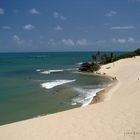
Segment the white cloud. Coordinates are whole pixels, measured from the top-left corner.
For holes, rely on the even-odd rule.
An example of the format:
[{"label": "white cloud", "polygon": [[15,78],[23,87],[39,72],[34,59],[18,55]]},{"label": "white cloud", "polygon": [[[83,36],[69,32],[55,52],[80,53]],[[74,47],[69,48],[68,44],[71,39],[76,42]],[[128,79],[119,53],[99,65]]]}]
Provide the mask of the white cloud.
[{"label": "white cloud", "polygon": [[3,26],[2,28],[6,30],[8,30],[13,29],[9,26]]},{"label": "white cloud", "polygon": [[122,44],[126,43],[126,39],[120,38],[117,39],[113,38],[112,41],[112,43],[118,43]]},{"label": "white cloud", "polygon": [[76,43],[76,45],[87,45],[88,44],[86,39],[80,39],[82,40],[77,40]]},{"label": "white cloud", "polygon": [[118,13],[115,11],[111,11],[107,13],[106,12],[105,16],[110,17],[114,16]]},{"label": "white cloud", "polygon": [[66,17],[62,15],[57,12],[54,12],[53,15],[54,18],[59,19],[63,21],[67,19]]},{"label": "white cloud", "polygon": [[54,12],[53,15],[54,18],[59,18],[59,13],[58,12]]},{"label": "white cloud", "polygon": [[51,38],[48,43],[50,45],[56,45],[56,43],[54,39],[52,38]]},{"label": "white cloud", "polygon": [[28,24],[24,26],[23,29],[27,30],[31,30],[35,28],[36,27],[30,24]]},{"label": "white cloud", "polygon": [[123,44],[126,43],[126,39],[123,39],[119,38],[118,40],[118,44],[119,43]]},{"label": "white cloud", "polygon": [[57,31],[62,31],[63,29],[61,26],[57,25],[54,29]]},{"label": "white cloud", "polygon": [[25,40],[21,39],[18,35],[14,35],[13,38],[14,42],[18,45],[23,45],[25,42]]},{"label": "white cloud", "polygon": [[33,42],[34,41],[30,40],[26,41],[27,40],[22,39],[17,35],[13,35],[13,39],[14,43],[18,46],[23,46],[21,47],[28,46],[28,47],[32,46]]},{"label": "white cloud", "polygon": [[111,30],[125,30],[134,29],[136,27],[132,26],[114,26],[116,27],[111,27]]},{"label": "white cloud", "polygon": [[81,46],[88,45],[88,43],[86,39],[79,39],[75,41],[71,39],[63,39],[62,42],[64,45],[71,46]]},{"label": "white cloud", "polygon": [[110,41],[113,43],[117,43],[117,39],[114,38]]},{"label": "white cloud", "polygon": [[98,40],[94,43],[97,44],[103,44],[107,42],[106,40]]},{"label": "white cloud", "polygon": [[41,13],[37,10],[35,9],[37,8],[33,8],[29,10],[30,15],[31,14],[38,15]]},{"label": "white cloud", "polygon": [[68,19],[64,16],[60,16],[61,21],[62,20],[65,20]]},{"label": "white cloud", "polygon": [[124,44],[127,43],[138,43],[138,41],[137,41],[132,37],[128,37],[130,38],[116,38],[118,39],[114,38],[113,38],[111,42],[114,43]]},{"label": "white cloud", "polygon": [[5,13],[4,9],[2,8],[0,8],[0,15],[4,15]]},{"label": "white cloud", "polygon": [[129,37],[128,40],[128,42],[133,43],[135,42],[135,39],[133,37]]},{"label": "white cloud", "polygon": [[75,44],[73,40],[71,39],[63,39],[62,42],[64,45],[70,46],[74,46]]}]

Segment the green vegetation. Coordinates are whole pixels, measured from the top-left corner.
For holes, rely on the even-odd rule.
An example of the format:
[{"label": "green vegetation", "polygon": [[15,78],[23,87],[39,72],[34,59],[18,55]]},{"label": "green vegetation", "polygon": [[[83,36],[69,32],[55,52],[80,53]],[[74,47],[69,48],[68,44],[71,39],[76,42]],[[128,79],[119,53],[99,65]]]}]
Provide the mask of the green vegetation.
[{"label": "green vegetation", "polygon": [[91,63],[87,62],[82,64],[80,68],[79,69],[80,71],[89,72],[94,72],[99,70],[100,69],[100,65],[105,64],[111,63],[121,59],[127,58],[131,58],[136,56],[140,56],[140,49],[138,49],[132,52],[127,53],[119,55],[115,55],[112,51],[110,54],[104,53],[99,52],[99,51],[96,53],[92,55],[92,60],[93,62]]},{"label": "green vegetation", "polygon": [[136,56],[140,56],[140,49],[139,49],[135,50],[135,51],[124,54],[116,56],[114,59],[114,61],[115,61],[126,58],[131,58]]},{"label": "green vegetation", "polygon": [[89,72],[94,72],[100,69],[100,65],[97,63],[90,63],[87,62],[83,63],[79,69],[80,71]]}]

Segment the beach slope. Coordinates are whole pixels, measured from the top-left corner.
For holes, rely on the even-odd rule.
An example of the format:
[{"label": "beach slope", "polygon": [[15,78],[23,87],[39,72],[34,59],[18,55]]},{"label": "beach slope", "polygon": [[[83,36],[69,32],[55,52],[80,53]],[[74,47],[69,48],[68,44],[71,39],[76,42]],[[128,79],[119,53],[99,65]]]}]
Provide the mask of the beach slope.
[{"label": "beach slope", "polygon": [[83,108],[79,108],[70,110],[37,118],[19,122],[2,126],[0,126],[0,140],[140,140],[140,57],[134,57],[136,58],[131,58],[120,60],[116,62],[102,66],[101,70],[98,72],[103,73],[112,77],[116,77],[118,81],[116,85],[107,92],[107,96],[105,101],[100,103],[94,104],[88,106]]}]

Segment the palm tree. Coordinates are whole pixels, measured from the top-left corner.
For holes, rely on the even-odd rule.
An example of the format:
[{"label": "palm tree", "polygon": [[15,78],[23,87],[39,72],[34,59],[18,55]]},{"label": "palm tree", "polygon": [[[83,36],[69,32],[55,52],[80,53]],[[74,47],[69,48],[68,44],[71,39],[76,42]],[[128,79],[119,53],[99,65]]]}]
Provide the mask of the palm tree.
[{"label": "palm tree", "polygon": [[92,56],[92,60],[95,62],[97,62],[97,58],[96,54],[93,54]]},{"label": "palm tree", "polygon": [[103,63],[104,65],[105,61],[104,63],[105,59],[103,55],[101,55],[101,63]]},{"label": "palm tree", "polygon": [[104,60],[105,60],[104,63],[107,63],[108,59],[108,58],[107,54],[103,54]]},{"label": "palm tree", "polygon": [[100,51],[97,51],[96,55],[99,57],[101,55]]},{"label": "palm tree", "polygon": [[96,56],[99,61],[101,58],[100,59],[101,55],[100,51],[97,51]]},{"label": "palm tree", "polygon": [[111,63],[113,61],[114,55],[112,51],[110,55]]}]

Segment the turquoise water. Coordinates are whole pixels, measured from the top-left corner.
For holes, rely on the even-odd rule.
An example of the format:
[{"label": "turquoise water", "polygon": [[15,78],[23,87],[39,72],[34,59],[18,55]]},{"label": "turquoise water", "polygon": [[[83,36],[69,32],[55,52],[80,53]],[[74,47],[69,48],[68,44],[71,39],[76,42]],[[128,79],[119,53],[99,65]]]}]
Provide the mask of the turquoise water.
[{"label": "turquoise water", "polygon": [[67,52],[62,53],[12,53],[0,54],[0,125],[6,124],[39,116],[53,113],[70,109],[82,106],[85,106],[89,104],[96,92],[100,90],[106,86],[111,80],[101,77],[97,76],[86,76],[76,73],[79,66],[81,62],[92,61],[91,58],[92,52],[73,52],[65,53]]}]

